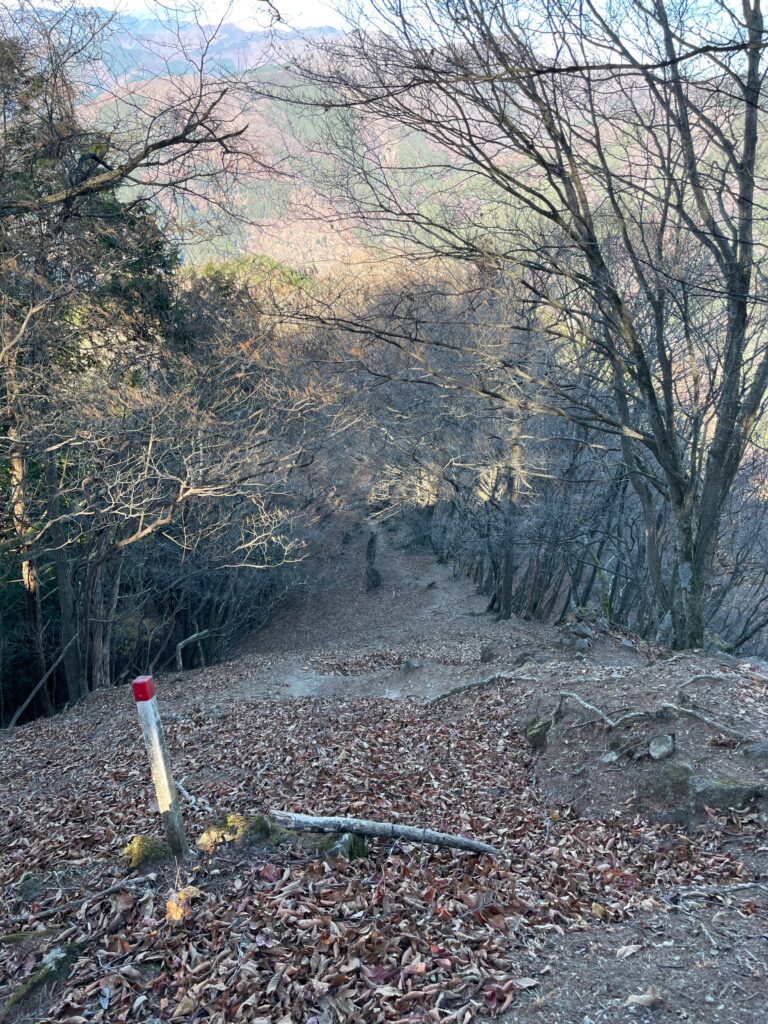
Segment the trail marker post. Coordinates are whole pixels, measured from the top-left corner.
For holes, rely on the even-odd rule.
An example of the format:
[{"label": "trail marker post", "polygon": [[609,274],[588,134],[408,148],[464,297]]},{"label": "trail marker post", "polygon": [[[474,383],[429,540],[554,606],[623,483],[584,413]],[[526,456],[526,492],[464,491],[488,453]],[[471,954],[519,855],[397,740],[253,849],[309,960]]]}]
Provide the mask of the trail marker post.
[{"label": "trail marker post", "polygon": [[189,851],[178,794],[173,780],[167,748],[155,694],[155,685],[151,676],[139,676],[133,682],[133,691],[143,735],[150,761],[152,777],[170,851],[178,858],[185,858]]}]

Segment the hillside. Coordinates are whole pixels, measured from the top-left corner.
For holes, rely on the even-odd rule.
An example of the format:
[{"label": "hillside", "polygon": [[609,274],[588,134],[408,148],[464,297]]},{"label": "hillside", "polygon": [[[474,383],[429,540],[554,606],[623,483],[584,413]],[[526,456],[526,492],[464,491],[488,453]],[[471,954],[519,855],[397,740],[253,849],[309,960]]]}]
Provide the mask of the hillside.
[{"label": "hillside", "polygon": [[[94,694],[75,709],[3,735],[0,773],[2,922],[0,926],[0,992],[6,1021],[260,1021],[329,1024],[333,1021],[470,1021],[494,1016],[559,1024],[637,1020],[760,1022],[768,956],[763,930],[768,890],[768,845],[764,807],[768,770],[725,732],[768,737],[767,681],[754,665],[693,654],[676,656],[592,624],[586,653],[574,649],[579,629],[492,619],[471,586],[438,563],[406,523],[378,528],[380,589],[365,591],[363,565],[368,528],[360,524],[338,537],[321,594],[286,612],[228,663],[160,678],[157,690],[191,841],[198,841],[212,821],[236,814],[193,859],[178,867],[163,861],[129,870],[121,852],[134,834],[162,835],[129,687]],[[372,840],[361,859],[332,858],[295,833],[237,839],[251,820],[273,808],[370,818],[469,835],[501,846],[500,859],[399,842]],[[562,691],[577,694],[550,727],[546,749],[532,751],[525,726],[552,713]],[[647,757],[649,737],[674,734],[675,751],[667,761]],[[650,715],[613,728],[603,720],[644,708]],[[690,788],[667,784],[690,764]],[[34,978],[42,983],[9,1007]],[[694,713],[661,711],[667,701]]]}]

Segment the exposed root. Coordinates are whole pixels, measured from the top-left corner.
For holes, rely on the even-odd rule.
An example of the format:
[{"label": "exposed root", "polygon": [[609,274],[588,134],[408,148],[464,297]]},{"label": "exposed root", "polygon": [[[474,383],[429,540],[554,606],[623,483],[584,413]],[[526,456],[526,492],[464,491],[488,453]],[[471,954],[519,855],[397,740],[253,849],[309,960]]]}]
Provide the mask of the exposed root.
[{"label": "exposed root", "polygon": [[49,918],[78,906],[86,902],[97,902],[105,897],[127,889],[132,889],[154,880],[147,875],[121,881],[98,893],[89,893],[78,899],[59,904],[46,910],[37,912],[30,911],[27,913],[10,919],[13,925],[27,922],[31,918],[40,921]]},{"label": "exposed root", "polygon": [[491,687],[500,681],[520,683],[536,681],[531,676],[513,676],[507,671],[500,671],[485,679],[474,682],[459,685],[431,699],[428,703],[431,707],[441,703],[455,696],[471,690],[483,690]]},{"label": "exposed root", "polygon": [[744,743],[754,742],[757,738],[753,735],[746,734],[727,725],[710,718],[691,707],[678,705],[670,703],[665,703],[661,705],[662,709],[671,711],[677,714],[684,715],[700,721],[715,730],[725,735]]},{"label": "exposed root", "polygon": [[632,722],[662,717],[669,712],[693,718],[713,729],[742,743],[754,742],[757,738],[753,735],[747,734],[714,719],[689,706],[665,702],[656,710],[631,711],[614,720],[601,709],[587,702],[576,693],[569,691],[561,691],[558,703],[552,715],[553,720],[557,721],[562,715],[566,701],[572,700],[591,713],[611,731]]}]

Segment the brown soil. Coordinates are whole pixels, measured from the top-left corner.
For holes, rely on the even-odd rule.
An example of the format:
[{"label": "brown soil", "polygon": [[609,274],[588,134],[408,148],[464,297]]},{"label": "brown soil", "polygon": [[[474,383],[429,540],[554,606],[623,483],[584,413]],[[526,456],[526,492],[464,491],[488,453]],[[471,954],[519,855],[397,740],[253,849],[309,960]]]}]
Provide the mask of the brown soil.
[{"label": "brown soil", "polygon": [[[574,692],[614,720],[627,711],[658,711],[663,703],[687,700],[705,717],[751,736],[768,738],[768,681],[747,666],[700,654],[673,655],[618,633],[599,631],[585,658],[575,656],[565,629],[523,621],[498,622],[485,613],[486,600],[404,531],[380,528],[378,567],[383,577],[380,590],[364,591],[364,528],[341,540],[329,564],[337,566],[321,596],[289,609],[225,664],[158,679],[160,700],[171,743],[185,748],[205,721],[215,720],[223,734],[237,715],[270,714],[264,704],[316,698],[319,712],[327,699],[411,699],[417,707],[433,703],[436,726],[467,721],[467,716],[492,714],[503,743],[517,743],[527,721],[552,714],[562,691]],[[694,893],[672,903],[656,901],[632,920],[609,926],[597,918],[580,928],[532,945],[520,972],[537,983],[520,991],[506,1021],[538,1020],[545,1024],[598,1024],[677,1020],[754,1024],[765,1020],[768,878],[765,799],[731,812],[699,808],[689,822],[669,826],[665,840],[677,848],[715,842],[726,856],[743,862],[742,881],[753,887]],[[693,718],[671,714],[612,730],[595,714],[570,701],[550,731],[546,749],[533,760],[533,786],[553,817],[575,811],[583,818],[631,823],[640,817],[638,794],[661,767],[646,754],[651,737],[674,733],[675,751],[667,764],[689,765],[692,774],[709,780],[738,779],[768,787],[768,761],[748,760],[720,731]],[[36,745],[53,753],[25,773],[25,794],[52,806],[76,793],[76,766],[62,768],[54,752],[68,745],[101,758],[118,787],[130,774],[106,756],[118,720],[132,715],[131,699],[123,688],[94,695],[84,705],[51,721],[28,727]],[[186,781],[192,791],[197,783],[230,792],[250,785],[232,769],[203,768]],[[647,993],[652,985],[660,993],[655,1006],[625,1005],[629,996]],[[466,700],[468,689],[499,675],[476,692],[495,691],[486,703]],[[617,747],[618,761],[606,763],[600,759]],[[476,728],[483,731],[487,722],[478,716]],[[109,840],[117,851],[123,838]]]},{"label": "brown soil", "polygon": [[[523,994],[515,1003],[514,1011],[502,1019],[510,1024],[534,1021],[538,1024],[628,1024],[633,1021],[659,1022],[687,1021],[691,1024],[757,1024],[766,1020],[765,999],[768,974],[768,933],[764,914],[744,915],[743,904],[712,907],[694,901],[677,909],[653,913],[631,922],[589,929],[552,940],[538,956],[532,972],[539,985]],[[627,1005],[628,998],[650,993],[651,1006]]]}]

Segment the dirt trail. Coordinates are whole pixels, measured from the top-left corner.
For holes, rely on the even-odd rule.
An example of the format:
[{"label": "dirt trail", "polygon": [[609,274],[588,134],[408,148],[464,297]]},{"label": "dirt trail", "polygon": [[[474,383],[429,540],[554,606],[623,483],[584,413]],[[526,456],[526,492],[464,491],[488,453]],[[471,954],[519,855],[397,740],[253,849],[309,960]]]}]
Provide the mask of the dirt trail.
[{"label": "dirt trail", "polygon": [[[726,712],[768,737],[768,702],[764,685],[714,658],[688,655],[661,658],[647,645],[617,635],[599,634],[583,660],[563,647],[562,631],[546,624],[516,621],[498,622],[485,613],[486,601],[467,579],[456,579],[449,565],[437,565],[428,551],[417,551],[409,535],[380,529],[378,542],[382,587],[368,594],[363,587],[363,555],[366,537],[361,535],[345,552],[345,569],[334,587],[276,621],[241,658],[254,660],[243,697],[262,698],[269,693],[268,675],[283,697],[332,695],[430,700],[451,689],[506,671],[521,682],[512,711],[520,726],[530,716],[550,710],[560,689],[576,690],[586,699],[610,710],[653,705],[679,698],[680,689],[699,674],[713,712]],[[715,897],[715,908],[696,900],[631,922],[553,938],[543,954],[539,985],[504,1018],[507,1024],[527,1020],[550,1024],[624,1024],[631,1020],[721,1022],[743,1024],[764,1019],[760,995],[768,976],[768,935],[758,907],[767,908],[766,887]],[[538,777],[543,794],[581,805],[586,813],[616,814],[649,769],[648,761],[622,768],[623,778],[598,762],[604,751],[588,733],[573,732],[564,747],[543,756]],[[693,720],[676,724],[678,746],[693,765],[711,776],[743,774],[745,765],[727,748],[704,747],[706,730]],[[739,849],[738,835],[734,834],[734,852],[742,853],[751,870],[746,877],[768,878],[764,826]],[[409,670],[408,658],[421,666]]]},{"label": "dirt trail", "polygon": [[[266,867],[248,850],[190,866],[188,879],[205,892],[195,923],[155,954],[166,973],[149,989],[139,969],[147,950],[147,914],[128,898],[119,906],[95,896],[84,918],[62,910],[57,928],[118,929],[106,956],[96,940],[87,945],[67,984],[41,999],[29,1020],[180,1020],[188,983],[177,971],[173,943],[204,942],[229,955],[234,979],[266,1007],[255,1019],[309,1021],[466,1020],[515,998],[507,1023],[532,1020],[547,1024],[625,1024],[632,1021],[761,1024],[768,963],[768,831],[763,799],[736,812],[701,810],[686,824],[649,825],[640,821],[634,795],[660,767],[647,756],[650,736],[673,732],[676,748],[670,761],[706,779],[747,776],[768,787],[767,761],[750,761],[712,727],[695,718],[654,716],[663,703],[686,695],[709,716],[735,729],[768,739],[768,683],[747,664],[696,654],[674,655],[599,629],[585,657],[576,655],[563,629],[539,623],[495,621],[469,581],[455,578],[408,529],[378,527],[379,590],[365,592],[364,554],[369,527],[349,528],[327,559],[323,592],[287,609],[223,665],[161,677],[157,688],[176,769],[196,802],[186,806],[188,829],[198,835],[222,809],[250,814],[275,806],[396,820],[503,841],[511,856],[500,868],[419,850],[418,856],[377,849],[371,858],[334,871],[308,866],[302,850],[270,850]],[[127,873],[119,851],[140,822],[156,821],[130,690],[124,687],[92,696],[69,712],[0,737],[0,805],[7,809],[0,886],[8,914],[28,906],[30,917],[79,893],[97,893]],[[331,969],[305,957],[312,986],[270,989],[307,943],[294,909],[304,903],[321,934],[326,914],[347,883],[355,895]],[[529,719],[550,715],[563,689],[578,694],[614,720],[629,708],[649,710],[649,717],[614,735],[597,714],[571,703],[551,730],[547,748],[533,757],[520,735]],[[56,938],[41,932],[31,951],[0,947],[0,995],[13,990]],[[402,934],[425,967],[402,970],[400,949],[366,954],[374,984],[350,967],[367,940],[364,934]],[[110,961],[122,969],[124,956],[132,976],[121,980],[124,1015],[98,1009]],[[240,974],[240,927],[253,928],[263,941],[252,965],[256,975]],[[344,990],[355,1005],[377,1007],[346,1018],[327,1009]],[[391,893],[383,903],[371,887],[372,873],[390,878]],[[405,991],[432,1007],[429,1018],[398,1002]],[[170,865],[154,884],[158,901],[175,881]],[[283,879],[291,904],[264,899]],[[501,677],[490,687],[446,694],[494,675]],[[129,1010],[144,996],[150,1000],[138,1015]],[[716,893],[689,894],[715,881]],[[204,998],[227,1002],[229,990]],[[24,901],[30,877],[38,888]]]},{"label": "dirt trail", "polygon": [[[547,624],[515,621],[499,622],[485,612],[487,601],[468,579],[456,578],[450,565],[436,563],[433,555],[407,528],[379,527],[377,565],[382,577],[381,587],[367,593],[364,580],[364,553],[369,530],[360,528],[354,537],[345,536],[332,562],[337,567],[324,591],[288,608],[225,666],[229,697],[239,699],[278,699],[328,696],[432,699],[451,688],[485,678],[494,672],[517,669],[528,653],[543,663],[564,662],[580,671],[583,664],[561,646],[561,632]],[[598,637],[589,655],[589,663],[623,668],[648,664],[646,653],[623,646],[619,638]],[[238,686],[230,687],[234,675]]]},{"label": "dirt trail", "polygon": [[[161,678],[163,700],[184,709],[198,684],[215,697],[206,703],[207,714],[225,714],[235,705],[312,698],[412,700],[426,704],[451,691],[498,676],[506,680],[504,699],[510,724],[520,731],[534,718],[550,716],[562,691],[572,692],[614,718],[632,710],[648,710],[650,720],[612,734],[606,733],[598,717],[572,702],[538,763],[538,785],[546,799],[568,803],[587,815],[636,814],[633,795],[646,784],[658,767],[647,755],[647,743],[655,734],[675,733],[676,758],[707,779],[746,777],[768,787],[768,759],[751,763],[723,737],[696,718],[680,717],[665,726],[662,704],[689,701],[710,719],[757,737],[768,738],[768,684],[748,667],[701,654],[675,654],[597,627],[586,655],[576,655],[567,629],[521,620],[499,621],[485,611],[487,601],[467,578],[456,578],[450,565],[437,564],[430,549],[409,525],[377,526],[377,565],[383,581],[377,590],[365,590],[365,548],[371,527],[361,525],[342,533],[329,557],[323,590],[285,609],[271,624],[222,665]],[[621,755],[613,765],[604,761],[620,738]]]}]

